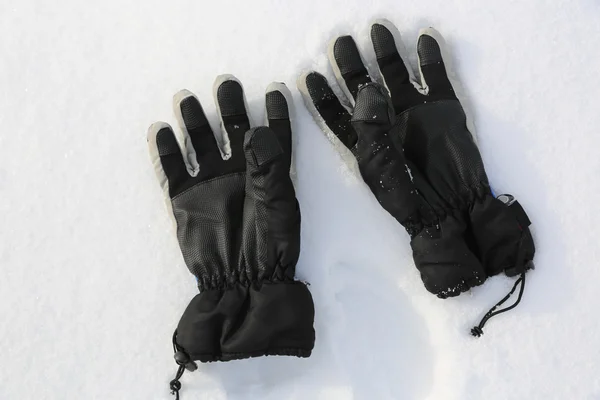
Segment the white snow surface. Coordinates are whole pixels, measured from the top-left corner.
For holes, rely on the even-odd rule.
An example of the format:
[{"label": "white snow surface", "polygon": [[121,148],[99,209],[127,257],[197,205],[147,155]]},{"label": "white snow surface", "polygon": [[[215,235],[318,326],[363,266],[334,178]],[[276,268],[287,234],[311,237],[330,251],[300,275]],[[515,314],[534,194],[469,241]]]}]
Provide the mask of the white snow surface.
[{"label": "white snow surface", "polygon": [[[217,74],[232,73],[243,82],[254,122],[262,121],[264,90],[271,81],[285,81],[293,94],[297,119],[294,127],[297,192],[302,211],[302,252],[297,277],[310,282],[316,308],[316,345],[311,358],[270,357],[205,365],[183,377],[183,399],[449,399],[600,399],[600,253],[598,249],[600,189],[600,111],[600,3],[595,0],[549,1],[348,0],[256,1],[129,0],[77,1],[1,0],[0,13],[0,399],[172,399],[167,385],[176,371],[170,340],[180,315],[197,290],[194,278],[185,267],[148,154],[145,131],[154,120],[176,123],[171,107],[171,96],[184,87],[196,93],[216,128],[216,118],[211,87]],[[412,261],[408,235],[379,205],[365,185],[355,178],[305,109],[294,81],[303,70],[317,69],[334,81],[326,56],[327,42],[338,34],[352,33],[372,63],[367,27],[373,18],[387,18],[398,26],[409,49],[413,49],[419,28],[433,26],[444,35],[477,129],[479,145],[495,192],[515,194],[529,214],[537,247],[535,271],[530,273],[521,306],[490,321],[482,338],[471,338],[469,330],[510,288],[514,280],[499,275],[459,298],[440,300],[425,291]]]}]

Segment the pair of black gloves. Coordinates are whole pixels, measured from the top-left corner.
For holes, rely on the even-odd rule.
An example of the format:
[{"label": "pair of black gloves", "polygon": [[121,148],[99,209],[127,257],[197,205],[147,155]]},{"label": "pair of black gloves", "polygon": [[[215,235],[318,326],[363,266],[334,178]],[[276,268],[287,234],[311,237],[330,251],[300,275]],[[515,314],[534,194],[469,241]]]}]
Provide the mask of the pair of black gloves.
[{"label": "pair of black gloves", "polygon": [[[178,141],[169,124],[156,122],[149,130],[148,139],[152,161],[176,223],[178,240],[188,269],[196,276],[200,291],[185,310],[172,339],[179,370],[170,387],[177,396],[183,371],[196,369],[195,362],[224,361],[266,355],[310,356],[314,343],[314,305],[307,286],[294,278],[300,250],[300,211],[290,174],[292,151],[292,98],[284,83],[272,83],[265,94],[267,126],[251,127],[242,86],[233,76],[220,76],[215,83],[214,92],[222,132],[213,132],[195,95],[185,90],[175,95],[175,111],[183,134]],[[354,156],[363,179],[382,206],[409,232],[414,261],[427,290],[441,298],[456,296],[484,282],[487,277],[504,272],[507,276],[520,276],[510,294],[521,284],[519,299],[524,287],[525,272],[533,266],[534,247],[527,215],[511,195],[493,195],[473,134],[472,126],[455,94],[441,35],[431,28],[420,32],[417,44],[420,84],[416,81],[396,29],[386,20],[375,21],[369,31],[384,86],[372,81],[351,35],[338,37],[329,46],[329,59],[345,98],[338,99],[324,77],[315,71],[300,76],[297,85],[317,123],[334,144],[343,144]],[[487,319],[498,313],[495,306],[471,332],[478,337]]]}]

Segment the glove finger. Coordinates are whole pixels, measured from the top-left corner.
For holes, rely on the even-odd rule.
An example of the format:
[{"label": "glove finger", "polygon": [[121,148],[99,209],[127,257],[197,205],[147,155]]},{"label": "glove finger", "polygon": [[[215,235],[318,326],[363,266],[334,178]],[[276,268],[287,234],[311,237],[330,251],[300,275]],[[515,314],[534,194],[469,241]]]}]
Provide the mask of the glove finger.
[{"label": "glove finger", "polygon": [[402,150],[396,147],[392,139],[395,116],[391,101],[384,88],[376,83],[370,83],[360,88],[358,95],[354,114],[351,121],[358,135],[358,142],[354,152],[363,178],[381,205],[404,226],[412,220],[416,222],[421,200],[412,182]]},{"label": "glove finger", "polygon": [[372,24],[370,33],[371,39],[376,56],[377,63],[385,84],[389,90],[396,114],[399,114],[416,103],[415,97],[422,97],[415,86],[416,82],[412,69],[409,63],[406,50],[400,38],[400,34],[395,26],[386,20],[378,20]]},{"label": "glove finger", "polygon": [[172,129],[167,123],[161,122],[156,122],[149,127],[147,134],[147,138],[151,160],[153,164],[159,183],[165,194],[171,198],[185,189],[191,177],[188,171],[179,145]]},{"label": "glove finger", "polygon": [[231,164],[235,164],[235,167],[230,165],[229,168],[239,169],[243,170],[245,162],[243,155],[243,145],[245,132],[249,130],[251,125],[247,110],[247,104],[242,86],[240,81],[232,75],[220,75],[215,81],[213,90],[221,127],[222,140],[226,154],[224,158]]},{"label": "glove finger", "polygon": [[331,65],[339,85],[343,91],[351,105],[354,105],[359,86],[371,82],[371,78],[367,70],[354,40],[350,35],[341,36],[333,40],[329,45],[328,54]]},{"label": "glove finger", "polygon": [[284,156],[288,165],[288,170],[291,165],[292,147],[292,137],[290,107],[292,103],[292,99],[290,91],[284,83],[273,82],[267,88],[265,96],[265,104],[267,124],[276,135],[279,143],[284,153]]},{"label": "glove finger", "polygon": [[173,108],[181,130],[183,132],[186,144],[188,139],[191,141],[192,146],[186,146],[186,151],[188,154],[188,160],[196,161],[198,165],[193,165],[194,169],[197,169],[199,164],[199,175],[202,180],[211,178],[218,175],[222,174],[225,164],[218,144],[200,103],[195,95],[189,91],[184,89],[175,95],[173,101]]},{"label": "glove finger", "polygon": [[327,134],[331,134],[338,138],[344,146],[350,149],[356,144],[357,136],[355,131],[350,122],[351,116],[346,109],[340,102],[327,82],[326,78],[317,72],[313,71],[302,75],[298,78],[297,87],[302,94],[306,106],[321,129]]},{"label": "glove finger", "polygon": [[[292,182],[289,173],[289,164],[284,151],[278,140],[276,133],[270,127],[257,127],[251,129],[246,133],[244,147],[247,165],[246,202],[251,201],[254,207],[245,206],[245,219],[250,208],[254,213],[254,224],[247,224],[248,229],[256,229],[258,260],[258,270],[267,274],[285,274],[286,278],[293,279],[294,272],[292,267],[284,270],[272,270],[273,266],[281,266],[285,267],[294,265],[299,255],[300,235],[300,212]],[[282,279],[284,275],[276,277]]]},{"label": "glove finger", "polygon": [[446,67],[444,62],[442,48],[445,44],[441,35],[431,27],[421,31],[418,39],[417,48],[422,85],[428,92],[429,95],[444,95],[456,98],[454,91],[447,74]]}]

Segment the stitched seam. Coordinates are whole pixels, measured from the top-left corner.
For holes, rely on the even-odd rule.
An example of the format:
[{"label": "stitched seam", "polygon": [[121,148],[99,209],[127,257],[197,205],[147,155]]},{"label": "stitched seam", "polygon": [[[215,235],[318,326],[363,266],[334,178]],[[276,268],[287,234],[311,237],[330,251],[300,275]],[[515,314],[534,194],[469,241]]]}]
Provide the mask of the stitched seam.
[{"label": "stitched seam", "polygon": [[[274,351],[288,351],[307,350],[309,351],[313,349],[307,347],[278,347],[276,348],[271,348],[263,350],[259,350],[254,352],[221,352],[217,354],[222,355],[238,355],[251,354],[266,353]],[[195,353],[195,355],[213,355],[216,353]]]},{"label": "stitched seam", "polygon": [[[273,276],[268,278],[256,279],[245,280],[239,279],[233,281],[213,282],[209,282],[208,285],[199,285],[199,289],[202,291],[213,290],[228,290],[233,288],[238,285],[241,285],[245,287],[256,286],[260,286],[265,283],[278,284],[304,284],[303,282],[289,278],[278,279]],[[277,264],[274,269],[281,268],[284,270],[288,268]]]},{"label": "stitched seam", "polygon": [[207,180],[201,181],[188,188],[170,199],[173,201],[186,193],[194,188],[203,184],[216,181],[237,175],[245,174],[245,171],[241,171],[237,172],[233,172],[225,175],[223,175]]},{"label": "stitched seam", "polygon": [[[400,114],[396,115],[396,124],[400,118],[400,117],[409,112],[422,106],[430,106],[430,105],[439,103],[444,102],[457,102],[461,108],[462,110],[462,105],[458,99],[449,97],[449,98],[445,99],[447,98],[438,99],[434,101],[422,103],[417,104],[401,112]],[[464,114],[464,110],[463,108],[463,112]]]},{"label": "stitched seam", "polygon": [[312,347],[285,347],[281,348],[273,348],[251,352],[234,352],[210,353],[194,353],[190,355],[195,359],[202,357],[209,357],[213,360],[219,360],[225,357],[245,358],[249,358],[254,356],[269,355],[284,355],[288,354],[299,355],[309,355],[312,351]]}]

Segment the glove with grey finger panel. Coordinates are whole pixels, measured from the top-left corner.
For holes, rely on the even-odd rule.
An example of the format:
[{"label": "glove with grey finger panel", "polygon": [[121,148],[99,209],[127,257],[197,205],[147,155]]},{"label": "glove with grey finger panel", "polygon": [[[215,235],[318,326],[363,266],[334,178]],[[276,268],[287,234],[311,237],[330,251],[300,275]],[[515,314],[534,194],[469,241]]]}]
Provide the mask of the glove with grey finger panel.
[{"label": "glove with grey finger panel", "polygon": [[[307,73],[300,77],[298,84],[307,105],[324,131],[335,137],[355,155],[363,178],[383,207],[406,228],[415,244],[414,258],[427,290],[441,297],[455,296],[475,285],[482,283],[485,279],[485,272],[466,241],[466,223],[462,220],[450,223],[441,236],[435,227],[439,226],[436,210],[423,198],[423,193],[431,194],[436,192],[428,185],[419,192],[413,181],[427,182],[414,176],[419,173],[406,168],[410,162],[403,154],[400,138],[395,122],[398,107],[407,107],[399,103],[390,104],[384,89],[371,83],[361,87],[360,81],[366,76],[366,69],[357,67],[362,61],[354,41],[348,36],[344,36],[333,42],[330,54],[334,71],[342,71],[346,73],[336,75],[341,85],[349,88],[346,92],[358,97],[339,101],[323,76],[316,72]],[[424,103],[425,96],[418,92],[409,79],[411,75],[397,54],[392,60],[400,60],[400,64],[391,63],[388,72],[402,68],[405,78],[401,81],[402,91],[411,93],[418,105]],[[341,104],[356,104],[351,113]],[[343,46],[335,46],[340,40]]]},{"label": "glove with grey finger panel", "polygon": [[[225,361],[265,355],[290,355],[308,358],[314,345],[314,308],[311,296],[305,284],[294,279],[300,248],[300,211],[289,173],[291,156],[291,126],[288,109],[291,96],[283,84],[270,85],[266,97],[267,120],[271,126],[251,128],[241,84],[231,76],[216,82],[215,97],[220,115],[222,131],[214,135],[196,97],[188,92],[176,96],[175,109],[182,126],[183,139],[178,141],[168,124],[156,123],[149,129],[148,139],[151,156],[159,179],[169,198],[168,205],[176,222],[178,240],[186,265],[197,280],[200,293],[193,298],[181,317],[173,338],[176,361],[181,367],[170,386],[176,395],[180,390],[179,380],[185,368],[194,369],[194,361]],[[190,172],[193,163],[183,157],[178,142],[184,143],[195,151],[183,151],[185,155],[195,154],[198,168],[194,177]]]},{"label": "glove with grey finger panel", "polygon": [[[359,88],[368,75],[365,67],[361,68],[362,58],[351,36],[342,36],[330,44],[329,57],[338,82],[347,98],[338,99],[324,77],[314,71],[301,76],[298,85],[308,107],[321,127],[330,138],[334,136],[357,155],[361,174],[383,206],[404,225],[411,234],[415,261],[422,275],[426,288],[442,297],[452,296],[481,283],[489,276],[504,271],[509,275],[524,269],[533,256],[533,243],[528,228],[529,222],[522,208],[507,206],[493,196],[472,132],[472,126],[457,98],[448,70],[448,63],[441,36],[431,28],[421,31],[417,44],[418,66],[421,80],[419,85],[408,61],[397,30],[389,21],[379,20],[371,26],[371,37],[379,70],[391,98],[393,113],[374,112],[357,119],[362,92]],[[397,196],[396,201],[389,200],[398,189],[390,190],[381,185],[386,182],[404,181],[402,163],[408,168],[412,184],[422,200],[419,217],[409,218],[410,224],[402,221],[415,207],[410,195]],[[387,138],[380,134],[376,142],[372,142],[363,154],[357,154],[363,141],[360,127],[375,126],[386,131],[379,119],[385,114],[394,115],[396,120],[387,131]],[[382,155],[377,150],[371,157],[368,152],[375,149],[387,149],[390,142],[403,155],[404,161],[396,160],[385,169],[383,161],[392,159],[389,154]],[[375,110],[372,99],[365,99],[364,104]],[[369,159],[374,160],[369,168],[363,164]],[[353,110],[342,105],[357,105]],[[449,282],[440,286],[435,282]],[[461,273],[456,272],[465,266]]]},{"label": "glove with grey finger panel", "polygon": [[441,219],[431,205],[436,198],[427,198],[426,194],[436,193],[417,168],[408,168],[404,152],[395,139],[399,134],[392,103],[385,89],[376,83],[371,83],[360,87],[351,123],[359,136],[355,151],[362,177],[382,206],[402,224],[410,235],[414,261],[427,290],[443,298],[457,295],[466,290],[483,282],[486,276],[484,269],[474,253],[466,222],[461,215],[452,213]]}]

